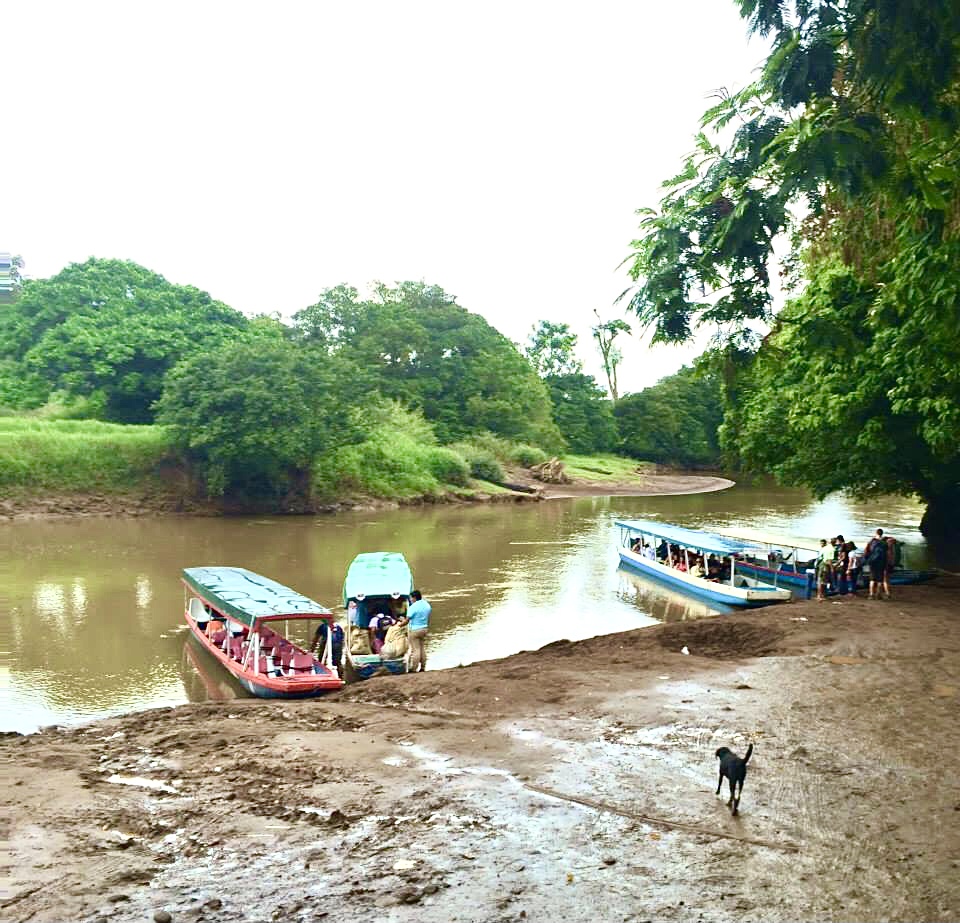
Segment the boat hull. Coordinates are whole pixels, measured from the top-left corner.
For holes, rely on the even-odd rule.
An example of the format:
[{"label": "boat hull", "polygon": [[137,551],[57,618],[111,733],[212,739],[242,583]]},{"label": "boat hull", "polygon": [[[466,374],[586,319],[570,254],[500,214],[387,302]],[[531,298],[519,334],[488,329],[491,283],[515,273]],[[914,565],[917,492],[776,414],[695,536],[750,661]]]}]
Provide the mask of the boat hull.
[{"label": "boat hull", "polygon": [[341,688],[344,684],[338,675],[329,672],[309,674],[299,676],[275,678],[256,673],[230,657],[217,645],[212,642],[199,628],[197,624],[187,612],[185,619],[194,639],[200,644],[230,673],[234,676],[247,691],[259,698],[299,699],[312,697]]},{"label": "boat hull", "polygon": [[357,679],[368,679],[379,674],[391,674],[398,675],[407,672],[407,665],[406,658],[383,660],[375,655],[347,655],[347,662]]},{"label": "boat hull", "polygon": [[[784,569],[777,571],[772,568],[757,564],[737,561],[737,567],[738,571],[764,581],[788,586],[806,587],[808,583],[808,574],[804,571],[788,570]],[[889,578],[890,585],[910,585],[922,583],[933,579],[937,573],[930,571],[920,571],[909,569],[899,569],[892,572]],[[861,573],[860,586],[865,587],[869,579],[866,574]]]},{"label": "boat hull", "polygon": [[742,588],[723,583],[715,583],[680,572],[621,547],[619,553],[622,563],[628,566],[691,594],[711,601],[741,608],[754,608],[787,601],[791,598],[790,591],[772,587],[756,587]]}]

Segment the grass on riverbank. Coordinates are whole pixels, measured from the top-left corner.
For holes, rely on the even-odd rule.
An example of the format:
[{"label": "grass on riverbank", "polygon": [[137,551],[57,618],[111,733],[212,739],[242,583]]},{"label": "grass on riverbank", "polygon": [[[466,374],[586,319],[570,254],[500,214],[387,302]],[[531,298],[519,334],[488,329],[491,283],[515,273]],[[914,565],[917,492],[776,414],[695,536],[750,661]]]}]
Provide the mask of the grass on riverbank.
[{"label": "grass on riverbank", "polygon": [[92,420],[47,420],[19,417],[0,417],[0,493],[55,491],[83,491],[115,492],[154,486],[157,482],[157,467],[170,449],[165,428],[157,426],[136,426],[113,424]]},{"label": "grass on riverbank", "polygon": [[561,457],[567,473],[575,480],[618,483],[634,480],[646,473],[654,474],[655,466],[651,463],[608,454],[590,456],[578,455],[565,455]]}]

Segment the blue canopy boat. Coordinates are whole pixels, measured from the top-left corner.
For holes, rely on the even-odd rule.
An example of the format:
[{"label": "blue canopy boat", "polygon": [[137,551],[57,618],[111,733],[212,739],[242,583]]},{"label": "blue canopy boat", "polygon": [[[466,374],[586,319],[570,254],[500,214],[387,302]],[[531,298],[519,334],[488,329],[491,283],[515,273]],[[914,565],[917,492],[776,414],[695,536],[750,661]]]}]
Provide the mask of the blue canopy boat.
[{"label": "blue canopy boat", "polygon": [[[647,520],[617,520],[616,524],[620,529],[619,557],[624,564],[705,599],[738,607],[754,607],[789,601],[792,596],[790,590],[765,584],[739,570],[740,560],[747,552],[756,550],[754,545],[715,534]],[[703,576],[697,571],[702,568]]]},{"label": "blue canopy boat", "polygon": [[[723,529],[722,536],[748,544],[750,548],[737,565],[739,571],[765,582],[805,588],[812,585],[814,571],[819,550],[811,540],[799,541],[792,539],[766,535],[762,537],[744,536],[735,536]],[[936,578],[936,571],[904,568],[898,559],[888,581],[893,585],[919,584]],[[868,581],[868,573],[861,573],[860,586],[865,587]]]},{"label": "blue canopy boat", "polygon": [[385,658],[371,649],[370,621],[375,615],[387,614],[394,618],[405,613],[414,588],[412,572],[402,553],[393,552],[372,552],[358,555],[349,565],[343,588],[343,602],[349,613],[347,631],[344,658],[349,678],[366,679],[383,672],[397,674],[407,672],[407,656]]},{"label": "blue canopy boat", "polygon": [[[267,698],[304,698],[343,687],[331,647],[333,616],[329,609],[275,581],[239,567],[209,566],[184,568],[182,580],[185,590],[185,619],[194,637],[252,694]],[[286,625],[291,621],[316,622],[327,630],[316,634],[324,640],[317,654],[293,643],[273,628],[281,622]]]}]

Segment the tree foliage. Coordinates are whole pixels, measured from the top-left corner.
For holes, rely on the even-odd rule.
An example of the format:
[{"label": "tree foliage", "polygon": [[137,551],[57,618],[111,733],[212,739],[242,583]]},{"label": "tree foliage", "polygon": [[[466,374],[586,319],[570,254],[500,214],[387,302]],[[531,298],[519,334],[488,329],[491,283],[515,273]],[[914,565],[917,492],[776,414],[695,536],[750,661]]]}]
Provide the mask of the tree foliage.
[{"label": "tree foliage", "polygon": [[577,335],[571,331],[568,324],[557,324],[542,319],[534,328],[529,337],[524,353],[539,375],[544,378],[582,373],[582,365],[575,353]]},{"label": "tree foliage", "polygon": [[174,442],[203,476],[209,495],[240,494],[251,496],[273,496],[308,490],[310,466],[321,451],[329,451],[357,437],[349,415],[353,403],[343,377],[331,363],[318,363],[305,351],[286,341],[255,340],[250,342],[230,343],[191,355],[170,370],[158,408],[158,422],[170,426]]},{"label": "tree foliage", "polygon": [[545,379],[553,408],[553,416],[565,439],[570,451],[580,454],[607,453],[616,450],[618,439],[617,427],[613,414],[613,405],[594,378],[581,372],[550,376]]},{"label": "tree foliage", "polygon": [[661,464],[682,467],[715,467],[721,462],[717,431],[723,416],[719,378],[706,364],[698,368],[686,367],[643,391],[620,398],[614,410],[621,440],[620,450],[629,456]]},{"label": "tree foliage", "polygon": [[[772,38],[774,47],[757,82],[738,94],[725,94],[705,116],[696,151],[669,182],[658,212],[646,210],[630,267],[637,283],[630,304],[658,342],[683,341],[701,324],[714,325],[736,347],[754,344],[755,321],[774,322],[753,363],[738,376],[739,405],[729,407],[724,438],[753,467],[774,470],[782,479],[811,486],[818,494],[844,487],[866,494],[892,490],[918,494],[929,503],[925,528],[958,527],[943,513],[960,499],[959,361],[960,355],[960,133],[960,13],[951,0],[739,0],[752,30]],[[787,232],[793,240],[784,278],[801,294],[773,321],[770,275],[774,241]]]},{"label": "tree foliage", "polygon": [[482,429],[553,448],[563,444],[553,420],[547,389],[515,346],[481,317],[462,308],[441,287],[406,281],[395,287],[377,285],[373,298],[361,300],[356,289],[342,285],[324,292],[318,303],[296,314],[293,322],[303,340],[330,356],[339,356],[352,367],[351,384],[358,393],[377,393],[422,411],[444,443]]},{"label": "tree foliage", "polygon": [[115,260],[91,259],[82,264],[73,264],[47,280],[27,280],[17,301],[0,315],[0,357],[19,363],[24,372],[41,376],[51,390],[61,389],[72,397],[97,395],[105,419],[121,422],[150,422],[154,416],[150,406],[160,396],[166,371],[186,354],[232,339],[248,325],[244,316],[194,287],[171,284],[159,275],[133,263]]}]

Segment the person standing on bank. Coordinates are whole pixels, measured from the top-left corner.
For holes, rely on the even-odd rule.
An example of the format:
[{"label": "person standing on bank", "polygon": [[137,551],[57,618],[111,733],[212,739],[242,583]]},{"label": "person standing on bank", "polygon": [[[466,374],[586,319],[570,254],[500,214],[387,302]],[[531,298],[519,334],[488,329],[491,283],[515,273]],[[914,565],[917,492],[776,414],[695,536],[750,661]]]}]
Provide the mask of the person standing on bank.
[{"label": "person standing on bank", "polygon": [[426,664],[425,640],[429,627],[429,621],[432,609],[428,601],[423,598],[422,593],[418,590],[414,590],[410,597],[412,601],[407,611],[407,616],[409,620],[409,655],[408,668],[409,672],[421,672],[426,670]]}]

